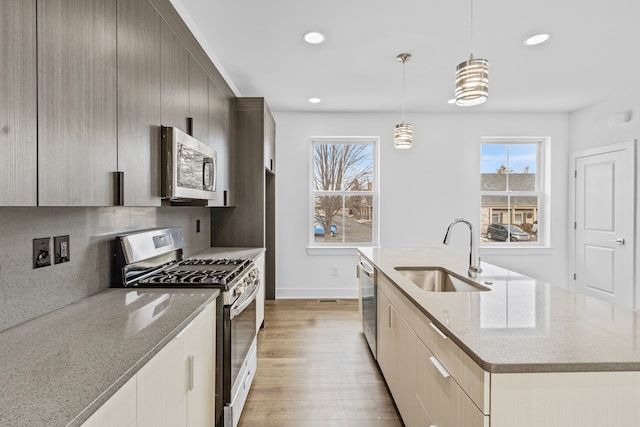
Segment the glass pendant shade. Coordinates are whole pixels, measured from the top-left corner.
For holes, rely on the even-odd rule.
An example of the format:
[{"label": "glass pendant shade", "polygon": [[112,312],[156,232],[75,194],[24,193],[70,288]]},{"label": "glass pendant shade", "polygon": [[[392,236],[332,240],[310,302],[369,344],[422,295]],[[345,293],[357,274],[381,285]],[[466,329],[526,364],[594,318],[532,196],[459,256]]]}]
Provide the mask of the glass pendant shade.
[{"label": "glass pendant shade", "polygon": [[411,54],[407,53],[401,53],[396,58],[397,61],[402,62],[403,66],[402,95],[402,123],[395,125],[394,140],[394,147],[397,149],[408,149],[412,147],[412,125],[404,121],[405,99],[405,85],[404,66],[407,61],[411,59]]},{"label": "glass pendant shade", "polygon": [[403,122],[395,126],[394,139],[394,147],[397,149],[408,149],[412,147],[412,125],[403,121]]},{"label": "glass pendant shade", "polygon": [[471,54],[470,59],[459,64],[456,69],[456,78],[455,101],[456,105],[463,106],[472,106],[484,103],[488,98],[489,72],[489,64],[488,60],[480,58],[474,58]]}]

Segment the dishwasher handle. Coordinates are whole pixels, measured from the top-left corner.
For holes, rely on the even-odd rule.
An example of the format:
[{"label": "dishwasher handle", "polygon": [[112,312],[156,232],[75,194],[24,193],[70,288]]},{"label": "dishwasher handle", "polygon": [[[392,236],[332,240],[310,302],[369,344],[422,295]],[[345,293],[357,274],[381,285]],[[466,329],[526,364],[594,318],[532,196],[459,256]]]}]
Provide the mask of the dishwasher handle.
[{"label": "dishwasher handle", "polygon": [[372,277],[374,273],[374,269],[373,268],[370,264],[363,260],[360,260],[359,265],[360,268],[363,273],[370,278]]}]

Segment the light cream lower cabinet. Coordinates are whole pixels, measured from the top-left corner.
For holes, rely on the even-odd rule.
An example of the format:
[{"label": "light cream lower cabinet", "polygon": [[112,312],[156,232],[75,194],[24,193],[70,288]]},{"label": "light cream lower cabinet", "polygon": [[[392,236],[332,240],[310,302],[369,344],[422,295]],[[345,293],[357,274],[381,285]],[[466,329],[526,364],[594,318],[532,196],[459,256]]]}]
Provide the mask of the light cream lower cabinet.
[{"label": "light cream lower cabinet", "polygon": [[214,415],[215,307],[211,303],[201,314],[137,373],[137,413],[138,427],[147,427],[214,426]]},{"label": "light cream lower cabinet", "polygon": [[133,377],[84,423],[84,427],[213,427],[215,410],[215,303],[211,303],[180,333],[161,350]]},{"label": "light cream lower cabinet", "polygon": [[377,356],[379,365],[406,426],[436,427],[597,427],[608,425],[619,427],[637,427],[640,418],[640,372],[571,372],[531,373],[489,373],[476,364],[458,345],[449,338],[392,283],[378,271],[378,311]]},{"label": "light cream lower cabinet", "polygon": [[137,425],[136,414],[136,377],[134,376],[123,386],[101,407],[81,426],[83,427],[134,427]]}]

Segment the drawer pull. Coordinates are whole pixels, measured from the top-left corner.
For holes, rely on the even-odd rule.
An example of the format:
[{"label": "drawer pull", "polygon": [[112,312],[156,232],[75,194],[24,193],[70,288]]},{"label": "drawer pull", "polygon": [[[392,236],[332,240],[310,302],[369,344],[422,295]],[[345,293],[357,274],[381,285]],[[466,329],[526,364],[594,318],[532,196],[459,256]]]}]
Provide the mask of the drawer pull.
[{"label": "drawer pull", "polygon": [[192,391],[194,388],[194,357],[193,355],[189,355],[187,359],[188,365],[188,391]]},{"label": "drawer pull", "polygon": [[447,339],[448,337],[436,326],[431,322],[430,325],[430,327],[436,331],[443,339]]},{"label": "drawer pull", "polygon": [[448,371],[445,368],[435,357],[432,356],[428,358],[430,361],[443,377],[444,378],[448,378],[450,375]]}]

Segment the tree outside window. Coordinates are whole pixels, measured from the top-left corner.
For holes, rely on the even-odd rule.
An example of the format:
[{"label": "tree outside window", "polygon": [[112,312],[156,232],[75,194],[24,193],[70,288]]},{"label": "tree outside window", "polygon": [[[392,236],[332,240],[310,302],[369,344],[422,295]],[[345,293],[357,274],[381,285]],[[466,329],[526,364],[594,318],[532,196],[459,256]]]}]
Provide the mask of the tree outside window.
[{"label": "tree outside window", "polygon": [[312,194],[313,206],[313,218],[312,244],[317,245],[368,244],[374,243],[376,238],[375,228],[377,211],[375,156],[375,139],[328,138],[313,140],[313,190]]}]

